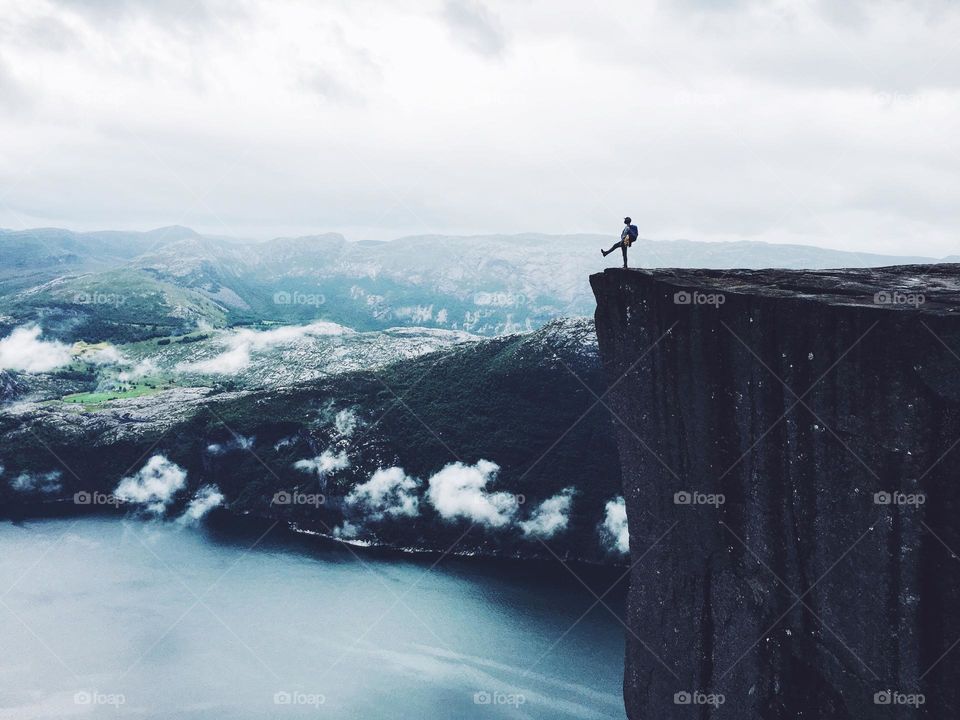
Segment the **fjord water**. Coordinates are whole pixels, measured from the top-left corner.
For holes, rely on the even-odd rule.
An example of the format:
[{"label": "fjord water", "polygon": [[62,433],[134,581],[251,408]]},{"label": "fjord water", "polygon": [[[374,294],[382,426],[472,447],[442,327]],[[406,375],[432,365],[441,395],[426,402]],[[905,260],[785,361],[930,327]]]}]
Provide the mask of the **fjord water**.
[{"label": "fjord water", "polygon": [[181,527],[175,524],[109,518],[0,522],[0,718],[360,718],[624,718],[621,696],[624,628],[603,604],[620,612],[624,590],[618,586],[598,605],[592,591],[601,596],[620,572],[574,567],[582,582],[561,566],[447,557],[432,568],[436,558],[353,550],[272,532]]}]

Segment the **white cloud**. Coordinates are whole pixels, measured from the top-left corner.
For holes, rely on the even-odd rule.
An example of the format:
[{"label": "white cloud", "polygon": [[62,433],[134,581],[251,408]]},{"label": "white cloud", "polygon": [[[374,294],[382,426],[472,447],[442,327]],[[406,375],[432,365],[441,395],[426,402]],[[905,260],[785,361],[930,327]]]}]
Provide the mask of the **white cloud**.
[{"label": "white cloud", "polygon": [[151,457],[141,470],[134,475],[122,479],[115,490],[113,495],[127,502],[144,505],[148,511],[156,515],[162,515],[177,492],[183,488],[186,482],[186,471],[162,455],[158,454]]},{"label": "white cloud", "polygon": [[338,538],[346,540],[351,540],[357,537],[360,531],[360,527],[357,525],[349,521],[344,521],[340,526],[334,528],[333,535]]},{"label": "white cloud", "polygon": [[95,364],[102,365],[118,365],[128,362],[124,355],[113,345],[109,344],[101,348],[99,348],[85,356],[86,359]]},{"label": "white cloud", "polygon": [[296,441],[296,436],[289,436],[280,439],[275,443],[273,447],[274,451],[279,451],[288,446],[293,445]]},{"label": "white cloud", "polygon": [[297,461],[293,464],[293,467],[304,472],[316,474],[322,484],[328,475],[343,469],[350,467],[350,462],[345,452],[334,453],[329,450],[326,450],[320,455],[310,459],[304,459]]},{"label": "white cloud", "polygon": [[130,369],[123,371],[118,374],[118,379],[124,382],[130,382],[138,380],[146,376],[151,375],[157,372],[158,368],[155,362],[150,358],[144,358]]},{"label": "white cloud", "polygon": [[[47,494],[56,493],[62,490],[62,484],[60,481],[61,473],[58,471],[52,471],[47,473],[34,474],[27,472],[23,472],[16,477],[10,480],[10,487],[15,491],[25,493],[38,493]],[[0,472],[2,472],[2,466],[0,466]]]},{"label": "white cloud", "polygon": [[629,535],[625,502],[623,497],[618,497],[607,502],[605,509],[605,515],[601,527],[601,539],[609,551],[625,554],[629,553]]},{"label": "white cloud", "polygon": [[482,55],[496,56],[504,50],[506,43],[503,30],[497,17],[483,4],[477,0],[445,0],[444,17],[450,26],[451,37],[454,42],[464,44]]},{"label": "white cloud", "polygon": [[249,345],[240,345],[206,360],[180,364],[177,369],[182,371],[206,374],[221,374],[232,375],[237,373],[249,366],[251,359]]},{"label": "white cloud", "polygon": [[215,455],[219,455],[238,450],[250,450],[253,446],[255,441],[255,437],[251,436],[233,435],[230,440],[223,443],[217,443],[209,444],[206,449],[208,453]]},{"label": "white cloud", "polygon": [[569,521],[569,514],[574,493],[574,488],[567,488],[558,494],[542,502],[533,512],[528,520],[522,521],[519,525],[525,536],[547,539],[566,529]]},{"label": "white cloud", "polygon": [[345,498],[347,505],[363,511],[364,519],[376,521],[382,520],[385,516],[398,517],[415,517],[419,511],[419,501],[416,494],[421,480],[408,476],[401,467],[379,468],[369,480],[354,487]]},{"label": "white cloud", "polygon": [[33,373],[49,372],[70,363],[72,358],[70,346],[56,341],[44,341],[39,339],[42,333],[40,326],[31,325],[14,329],[11,334],[0,340],[0,370],[18,370]]},{"label": "white cloud", "polygon": [[324,321],[319,321],[310,324],[298,326],[286,326],[264,331],[241,329],[234,331],[230,342],[249,345],[252,350],[262,350],[271,348],[276,346],[292,344],[307,336],[338,336],[352,331],[347,328],[336,323]]},{"label": "white cloud", "polygon": [[357,418],[354,412],[349,409],[344,409],[337,413],[334,423],[337,433],[344,437],[350,437],[353,433],[357,424]]},{"label": "white cloud", "polygon": [[178,520],[181,524],[189,525],[198,523],[206,514],[223,503],[224,497],[217,485],[204,485],[199,488],[187,506],[183,514]]},{"label": "white cloud", "polygon": [[176,369],[186,372],[233,375],[245,369],[250,365],[253,353],[264,351],[277,346],[291,345],[308,336],[334,336],[353,332],[348,328],[333,322],[319,321],[308,325],[294,326],[286,326],[264,331],[245,329],[224,331],[219,339],[220,343],[229,347],[226,351],[207,359],[179,364]]},{"label": "white cloud", "polygon": [[429,479],[428,499],[444,519],[462,518],[492,527],[503,527],[511,523],[516,515],[518,506],[516,496],[506,492],[487,492],[486,485],[495,480],[499,470],[498,464],[485,460],[481,460],[472,466],[457,462],[448,465]]}]

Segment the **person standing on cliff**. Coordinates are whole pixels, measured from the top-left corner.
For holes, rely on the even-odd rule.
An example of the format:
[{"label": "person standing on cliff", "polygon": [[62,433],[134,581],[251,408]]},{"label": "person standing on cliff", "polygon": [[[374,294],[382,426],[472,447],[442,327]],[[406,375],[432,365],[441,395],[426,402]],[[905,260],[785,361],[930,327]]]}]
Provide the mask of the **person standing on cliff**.
[{"label": "person standing on cliff", "polygon": [[628,215],[623,221],[625,226],[622,232],[620,241],[614,244],[610,249],[606,250],[601,249],[601,253],[605,257],[619,247],[621,249],[623,257],[623,267],[627,269],[627,254],[628,248],[638,239],[638,230],[637,226],[632,224],[632,219]]}]

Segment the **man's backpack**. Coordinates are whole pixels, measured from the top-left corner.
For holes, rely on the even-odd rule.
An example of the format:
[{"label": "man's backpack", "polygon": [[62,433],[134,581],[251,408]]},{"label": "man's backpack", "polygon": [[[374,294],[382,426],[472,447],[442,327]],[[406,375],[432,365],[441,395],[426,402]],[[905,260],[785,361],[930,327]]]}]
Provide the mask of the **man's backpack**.
[{"label": "man's backpack", "polygon": [[636,225],[630,224],[628,230],[628,234],[625,239],[628,246],[632,245],[638,238],[638,229]]}]

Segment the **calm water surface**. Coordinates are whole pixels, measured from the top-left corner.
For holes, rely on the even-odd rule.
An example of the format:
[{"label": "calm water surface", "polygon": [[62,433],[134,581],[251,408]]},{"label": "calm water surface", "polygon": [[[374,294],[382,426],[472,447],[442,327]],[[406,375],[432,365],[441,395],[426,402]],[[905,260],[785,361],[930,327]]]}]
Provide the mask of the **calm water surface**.
[{"label": "calm water surface", "polygon": [[[319,718],[362,720],[385,718],[624,718],[621,695],[624,627],[586,588],[563,567],[449,558],[430,570],[435,558],[347,550],[273,531],[252,547],[262,532],[202,529],[111,518],[0,522],[0,718]],[[619,572],[575,567],[597,594],[603,594]],[[623,590],[618,586],[603,601],[621,612]]]}]

